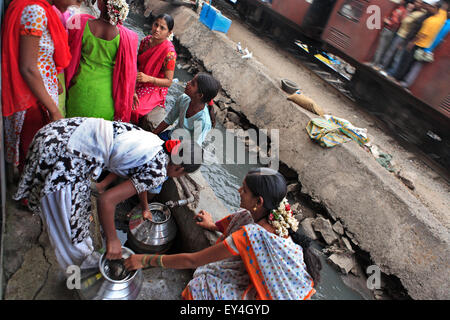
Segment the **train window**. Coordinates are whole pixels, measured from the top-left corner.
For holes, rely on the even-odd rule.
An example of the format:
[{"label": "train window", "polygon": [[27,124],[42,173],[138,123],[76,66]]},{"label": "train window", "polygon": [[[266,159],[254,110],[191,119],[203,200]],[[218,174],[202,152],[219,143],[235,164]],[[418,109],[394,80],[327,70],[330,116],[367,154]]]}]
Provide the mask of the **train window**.
[{"label": "train window", "polygon": [[346,0],[338,12],[338,14],[339,14],[350,20],[355,22],[359,22],[360,19],[364,12],[366,5],[363,1],[357,0]]}]

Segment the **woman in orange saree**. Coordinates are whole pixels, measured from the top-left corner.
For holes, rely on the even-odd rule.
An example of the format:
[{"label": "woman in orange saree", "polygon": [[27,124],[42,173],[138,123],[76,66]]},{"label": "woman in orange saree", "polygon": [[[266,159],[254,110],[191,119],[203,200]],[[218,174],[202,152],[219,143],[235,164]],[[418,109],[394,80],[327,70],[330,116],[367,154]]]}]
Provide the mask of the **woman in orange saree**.
[{"label": "woman in orange saree", "polygon": [[198,225],[209,230],[222,232],[215,245],[198,252],[167,255],[133,255],[125,261],[125,266],[131,270],[149,266],[156,266],[179,269],[196,268],[192,279],[182,293],[183,299],[207,300],[234,299],[238,300],[249,299],[298,300],[309,299],[316,292],[314,287],[320,279],[321,261],[310,251],[308,238],[296,234],[298,223],[293,216],[290,207],[285,198],[287,191],[285,178],[279,173],[269,168],[260,168],[249,171],[239,191],[241,198],[241,210],[215,223],[207,212],[201,211],[195,216]]}]

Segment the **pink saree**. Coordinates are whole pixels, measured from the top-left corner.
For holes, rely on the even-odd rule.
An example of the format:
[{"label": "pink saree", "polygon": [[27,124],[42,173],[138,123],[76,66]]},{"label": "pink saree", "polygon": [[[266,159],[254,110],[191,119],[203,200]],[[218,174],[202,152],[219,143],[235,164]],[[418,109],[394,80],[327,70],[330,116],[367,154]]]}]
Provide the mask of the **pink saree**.
[{"label": "pink saree", "polygon": [[[145,51],[139,54],[137,59],[138,65],[138,71],[154,77],[161,78],[165,78],[165,72],[164,63],[167,56],[172,51],[176,58],[176,54],[175,49],[171,41],[166,40],[160,44],[150,48],[145,49],[145,45],[151,37],[151,34],[142,40],[141,47]],[[139,105],[138,109],[132,111],[132,117],[131,121],[138,124],[139,118],[147,114],[157,106],[164,107],[166,96],[168,91],[168,87],[160,87],[150,83],[137,83],[136,88],[136,93],[139,99]]]},{"label": "pink saree", "polygon": [[[113,73],[113,96],[115,109],[114,116],[114,121],[130,122],[137,72],[136,67],[137,55],[138,37],[136,33],[118,24],[120,39],[119,46],[116,57],[116,62]],[[82,14],[71,17],[67,22],[67,27],[69,31],[69,45],[72,55],[72,59],[70,65],[65,69],[66,85],[66,89],[68,89],[71,81],[78,69],[80,63],[82,40],[84,29],[88,20],[97,18],[87,14]]]}]

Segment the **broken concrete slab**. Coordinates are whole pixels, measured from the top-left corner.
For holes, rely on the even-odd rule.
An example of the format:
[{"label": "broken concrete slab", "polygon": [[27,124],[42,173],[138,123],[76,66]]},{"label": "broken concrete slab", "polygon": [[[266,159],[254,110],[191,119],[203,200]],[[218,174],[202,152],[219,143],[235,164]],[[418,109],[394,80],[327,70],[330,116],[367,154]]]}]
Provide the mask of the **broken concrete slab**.
[{"label": "broken concrete slab", "polygon": [[335,253],[328,257],[327,260],[329,262],[342,273],[347,274],[354,268],[356,263],[353,255],[352,254],[344,253]]},{"label": "broken concrete slab", "polygon": [[313,240],[317,240],[318,238],[316,234],[312,225],[312,224],[315,219],[313,218],[306,218],[301,222],[301,226],[306,236],[307,236]]},{"label": "broken concrete slab", "polygon": [[312,221],[312,225],[315,231],[321,234],[322,237],[327,244],[330,245],[339,240],[338,239],[338,238],[335,232],[334,232],[330,221],[322,217],[319,217]]}]

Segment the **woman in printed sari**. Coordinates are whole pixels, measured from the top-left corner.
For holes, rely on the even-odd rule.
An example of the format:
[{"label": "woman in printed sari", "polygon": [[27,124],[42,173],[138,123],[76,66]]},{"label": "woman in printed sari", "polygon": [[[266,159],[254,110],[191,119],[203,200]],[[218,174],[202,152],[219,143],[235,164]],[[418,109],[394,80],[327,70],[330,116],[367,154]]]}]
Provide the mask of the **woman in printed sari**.
[{"label": "woman in printed sari", "polygon": [[57,73],[63,69],[69,64],[71,56],[67,41],[67,33],[52,6],[53,4],[63,13],[70,5],[79,5],[81,1],[75,0],[13,0],[7,10],[3,24],[2,35],[2,59],[1,63],[2,71],[2,109],[4,118],[5,134],[6,161],[19,168],[20,173],[23,169],[28,148],[36,132],[48,122],[63,118],[58,108],[58,86]]},{"label": "woman in printed sari", "polygon": [[131,121],[136,124],[139,124],[139,120],[144,116],[151,112],[154,108],[165,108],[165,101],[168,89],[172,83],[175,68],[176,56],[175,48],[169,38],[172,33],[174,22],[173,18],[167,14],[161,14],[155,18],[152,28],[152,34],[144,38],[141,42],[138,55],[138,68],[136,92],[134,99],[135,104],[135,108],[132,112],[132,116]]},{"label": "woman in printed sari", "polygon": [[72,61],[65,71],[67,94],[66,111],[68,117],[93,117],[126,122],[130,121],[136,78],[136,66],[138,39],[137,34],[122,25],[128,14],[128,5],[125,0],[97,0],[97,6],[101,13],[99,19],[87,14],[76,15],[70,18],[67,24],[69,31],[69,44],[72,55]]},{"label": "woman in printed sari", "polygon": [[258,168],[250,171],[245,178],[239,191],[241,198],[241,210],[215,223],[207,212],[201,210],[195,217],[198,225],[209,230],[222,232],[222,236],[217,241],[215,245],[195,253],[187,253],[168,255],[133,255],[125,261],[125,266],[130,270],[151,266],[157,266],[176,269],[197,268],[192,279],[182,293],[184,299],[206,300],[215,299],[263,299],[286,300],[309,299],[315,292],[314,286],[320,281],[321,262],[309,248],[309,239],[296,233],[298,222],[294,217],[285,197],[287,192],[286,181],[280,173],[268,168]]},{"label": "woman in printed sari", "polygon": [[[97,206],[100,223],[106,240],[106,259],[121,259],[121,244],[116,231],[114,220],[114,213],[117,204],[137,194],[146,197],[147,191],[161,186],[168,177],[177,177],[196,170],[200,167],[202,151],[198,145],[188,141],[170,140],[165,143],[155,135],[132,124],[118,121],[109,121],[99,118],[89,118],[75,117],[55,121],[45,126],[37,132],[29,150],[29,156],[14,199],[18,200],[27,199],[30,210],[40,215],[46,227],[58,262],[64,270],[70,265],[79,265],[83,268],[89,268],[96,265],[98,256],[94,250],[89,231],[90,221],[91,187],[91,179],[96,180],[104,169],[127,180],[106,190],[98,196]],[[143,213],[148,212],[148,201],[143,201],[147,207],[142,207]]]}]

